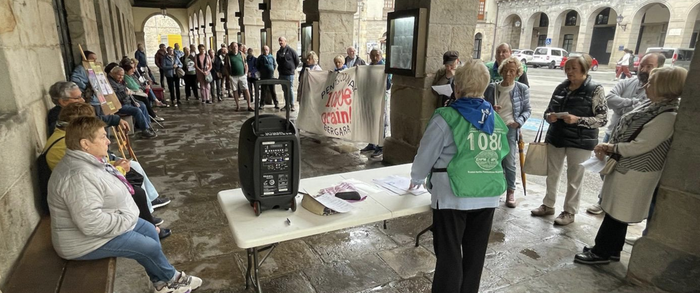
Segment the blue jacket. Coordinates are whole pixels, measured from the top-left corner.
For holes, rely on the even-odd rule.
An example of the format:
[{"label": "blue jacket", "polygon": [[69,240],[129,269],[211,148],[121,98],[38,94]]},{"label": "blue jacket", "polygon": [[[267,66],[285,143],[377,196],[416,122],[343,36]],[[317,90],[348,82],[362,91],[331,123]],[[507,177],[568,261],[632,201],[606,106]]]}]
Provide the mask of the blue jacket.
[{"label": "blue jacket", "polygon": [[147,67],[148,65],[146,55],[145,53],[140,51],[141,50],[136,50],[135,54],[134,52],[135,59],[137,59],[139,63],[138,66],[141,67]]},{"label": "blue jacket", "polygon": [[[71,75],[71,81],[77,84],[81,91],[85,92],[89,84],[89,80],[88,78],[86,69],[81,65],[76,66]],[[93,105],[101,105],[96,95],[93,95],[90,104]]]},{"label": "blue jacket", "polygon": [[173,56],[171,60],[171,56],[165,56],[162,61],[161,67],[164,71],[165,76],[171,78],[174,76],[177,76],[174,69],[174,65],[178,65],[180,69],[181,68],[183,67],[182,64],[179,59],[178,59]]},{"label": "blue jacket", "polygon": [[258,72],[257,65],[257,58],[251,55],[248,55],[246,59],[246,62],[248,66],[248,76],[251,77],[255,77],[255,73]]},{"label": "blue jacket", "polygon": [[[513,116],[516,122],[522,126],[524,125],[527,120],[531,115],[531,107],[529,101],[529,89],[527,85],[523,83],[516,81],[510,96],[513,110]],[[484,99],[493,105],[495,101],[495,91],[496,83],[491,83],[487,88],[484,94]]]},{"label": "blue jacket", "polygon": [[256,61],[256,68],[260,73],[260,79],[269,79],[274,78],[274,71],[277,66],[274,56],[272,54],[266,55],[261,54]]}]

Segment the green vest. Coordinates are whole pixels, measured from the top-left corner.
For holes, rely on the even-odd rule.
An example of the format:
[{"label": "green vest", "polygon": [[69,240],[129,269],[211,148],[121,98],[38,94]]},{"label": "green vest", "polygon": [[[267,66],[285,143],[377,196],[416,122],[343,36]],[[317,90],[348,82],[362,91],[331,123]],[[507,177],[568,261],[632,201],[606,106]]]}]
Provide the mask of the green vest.
[{"label": "green vest", "polygon": [[502,166],[502,160],[510,151],[507,137],[508,129],[506,125],[500,117],[494,114],[495,122],[493,134],[489,135],[477,129],[469,122],[455,109],[451,107],[441,107],[434,112],[442,117],[450,127],[457,148],[457,152],[447,166],[447,172],[453,193],[458,197],[498,197],[506,191],[506,182]]},{"label": "green vest", "polygon": [[[485,64],[487,68],[489,71],[491,80],[490,81],[491,83],[503,81],[503,77],[499,74],[497,66],[495,69],[495,61],[490,61]],[[525,64],[521,64],[521,65],[523,69],[523,73],[527,73],[527,65]],[[516,76],[516,82],[520,77],[521,76]]]}]

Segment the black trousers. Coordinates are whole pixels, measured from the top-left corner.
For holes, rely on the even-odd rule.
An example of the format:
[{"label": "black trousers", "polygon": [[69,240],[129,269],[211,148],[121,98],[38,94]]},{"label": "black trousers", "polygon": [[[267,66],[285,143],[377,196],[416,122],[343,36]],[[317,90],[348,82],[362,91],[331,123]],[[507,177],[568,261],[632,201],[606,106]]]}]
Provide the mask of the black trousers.
[{"label": "black trousers", "polygon": [[612,255],[619,255],[623,248],[625,241],[625,237],[627,232],[628,224],[615,219],[606,213],[603,221],[597,233],[595,240],[595,245],[592,250],[592,252],[601,257],[608,258]]},{"label": "black trousers", "polygon": [[[215,98],[219,97],[220,99],[220,90],[221,92],[220,83],[220,79],[216,79],[216,78],[210,83],[211,87],[210,94],[211,96],[211,98],[212,102]],[[216,76],[216,73],[212,73],[214,72],[211,73],[213,77]]]},{"label": "black trousers", "polygon": [[172,103],[179,102],[180,98],[180,79],[177,75],[173,75],[173,77],[167,77],[167,82],[170,95],[171,104]]},{"label": "black trousers", "polygon": [[[160,84],[163,85],[164,83],[165,74],[165,70],[161,68],[159,68],[160,78]],[[152,78],[153,80],[155,83],[155,79]],[[152,73],[151,76],[152,77]]]},{"label": "black trousers", "polygon": [[278,106],[279,104],[276,93],[274,85],[261,85],[261,92],[260,97],[258,97],[259,102],[259,106],[261,106],[265,105],[265,96],[266,98],[268,91],[270,95],[275,106]]},{"label": "black trousers", "polygon": [[191,95],[191,91],[197,100],[199,98],[197,84],[197,79],[196,75],[186,75],[184,76],[185,84],[185,88],[186,98],[189,98]]},{"label": "black trousers", "polygon": [[445,209],[433,209],[433,231],[435,252],[437,260],[432,289],[432,293],[478,293],[483,266],[495,208],[487,208],[483,209],[466,211]]},{"label": "black trousers", "polygon": [[139,209],[139,217],[150,223],[155,224],[155,220],[148,207],[148,202],[147,204],[148,199],[146,194],[144,190],[139,186],[133,185],[134,193],[132,197]]}]

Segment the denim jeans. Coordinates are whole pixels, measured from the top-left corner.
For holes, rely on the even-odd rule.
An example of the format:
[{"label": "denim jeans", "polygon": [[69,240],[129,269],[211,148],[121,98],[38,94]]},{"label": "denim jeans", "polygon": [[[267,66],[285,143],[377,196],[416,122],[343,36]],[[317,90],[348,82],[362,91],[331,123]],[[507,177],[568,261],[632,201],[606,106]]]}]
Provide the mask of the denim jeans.
[{"label": "denim jeans", "polygon": [[502,162],[503,167],[507,183],[507,188],[510,190],[516,190],[516,159],[518,151],[517,140],[518,142],[518,129],[514,128],[508,128],[507,137],[510,149],[509,153],[505,157]]},{"label": "denim jeans", "polygon": [[[294,90],[293,85],[294,79],[294,75],[284,75],[280,74],[278,78],[282,80],[286,80],[290,81],[290,86],[289,91],[284,91],[285,102],[285,104],[289,105],[289,106],[293,107],[294,103]],[[284,86],[283,89],[284,90]]]},{"label": "denim jeans", "polygon": [[152,283],[168,282],[178,273],[175,269],[169,262],[163,253],[159,238],[154,225],[139,218],[135,228],[133,230],[120,235],[112,239],[104,245],[96,250],[76,259],[77,260],[92,260],[113,257],[123,257],[133,259],[143,266]]},{"label": "denim jeans", "polygon": [[136,161],[131,160],[130,164],[131,168],[143,176],[143,183],[141,187],[145,190],[148,200],[148,207],[151,213],[154,211],[151,202],[160,196],[158,192],[152,183],[149,179],[146,173],[140,164]]},{"label": "denim jeans", "polygon": [[143,130],[150,128],[150,119],[148,116],[147,110],[145,105],[143,102],[139,102],[139,106],[138,108],[131,105],[122,105],[122,108],[116,113],[128,115],[133,117],[136,128]]}]

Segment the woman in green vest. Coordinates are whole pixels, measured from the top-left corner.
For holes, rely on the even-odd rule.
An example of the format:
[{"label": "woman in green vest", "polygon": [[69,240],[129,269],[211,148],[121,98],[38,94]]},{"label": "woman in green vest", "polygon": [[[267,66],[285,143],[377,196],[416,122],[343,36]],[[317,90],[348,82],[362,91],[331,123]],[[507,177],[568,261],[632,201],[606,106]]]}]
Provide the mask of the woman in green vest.
[{"label": "woman in green vest", "polygon": [[435,254],[437,259],[432,291],[441,293],[458,292],[478,292],[494,211],[499,203],[499,197],[507,190],[501,162],[510,150],[507,137],[508,127],[483,98],[483,94],[490,81],[488,69],[480,60],[470,60],[456,70],[454,81],[455,96],[460,97],[448,107],[438,108],[429,122],[414,160],[411,172],[411,189],[424,185],[428,177],[426,185],[431,194],[431,206],[433,213],[433,229]]}]

